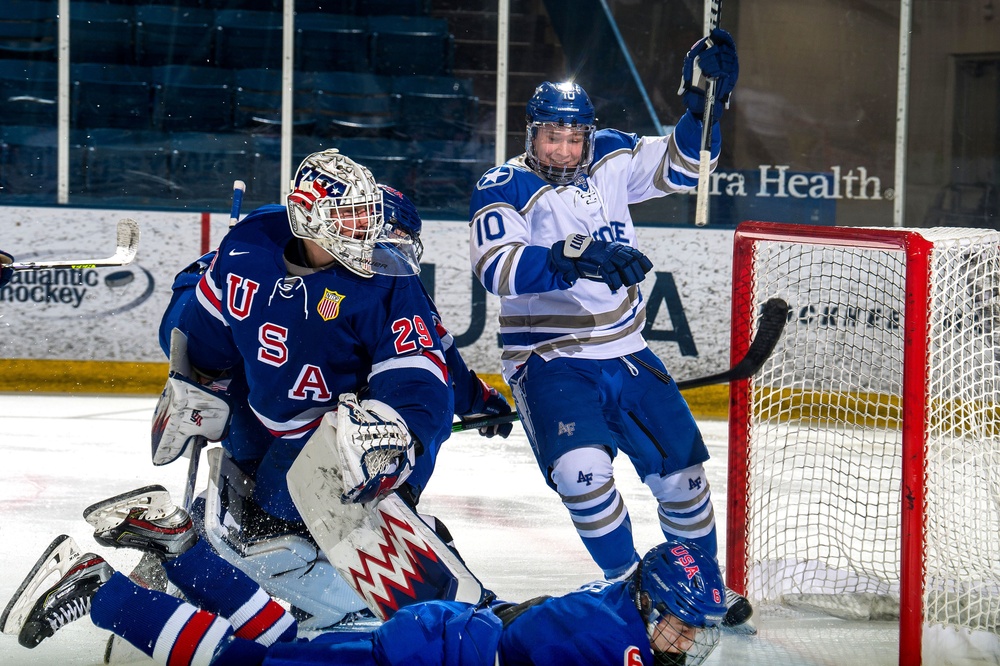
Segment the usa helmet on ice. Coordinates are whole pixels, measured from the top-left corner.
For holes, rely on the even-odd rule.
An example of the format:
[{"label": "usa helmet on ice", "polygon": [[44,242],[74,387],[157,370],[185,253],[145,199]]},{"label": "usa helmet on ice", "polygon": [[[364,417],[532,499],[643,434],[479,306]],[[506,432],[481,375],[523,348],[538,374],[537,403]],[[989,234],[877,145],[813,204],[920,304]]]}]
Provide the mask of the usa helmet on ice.
[{"label": "usa helmet on ice", "polygon": [[420,237],[422,230],[422,221],[414,204],[401,192],[387,185],[378,184],[383,193],[383,207],[386,230],[386,236],[392,239],[399,239],[410,243],[417,262],[422,258],[423,246]]},{"label": "usa helmet on ice", "polygon": [[336,258],[344,266],[356,274],[367,277],[373,275],[372,257],[377,242],[383,233],[383,204],[382,193],[369,170],[333,148],[308,155],[299,166],[291,182],[286,201],[292,233],[297,237],[313,241]]},{"label": "usa helmet on ice", "polygon": [[[540,84],[527,104],[526,115],[526,161],[529,167],[545,179],[556,184],[566,184],[572,181],[588,167],[593,158],[596,119],[593,105],[589,97],[582,87],[573,82],[554,83],[546,81]],[[542,164],[539,159],[536,143],[539,130],[546,126],[564,127],[581,134],[583,143],[581,159],[575,164],[564,166]]]},{"label": "usa helmet on ice", "polygon": [[715,559],[697,545],[668,541],[648,551],[640,562],[631,584],[635,602],[645,622],[653,651],[658,655],[686,655],[686,661],[680,662],[690,666],[702,663],[715,648],[720,638],[719,626],[727,610],[725,588],[719,567]]}]

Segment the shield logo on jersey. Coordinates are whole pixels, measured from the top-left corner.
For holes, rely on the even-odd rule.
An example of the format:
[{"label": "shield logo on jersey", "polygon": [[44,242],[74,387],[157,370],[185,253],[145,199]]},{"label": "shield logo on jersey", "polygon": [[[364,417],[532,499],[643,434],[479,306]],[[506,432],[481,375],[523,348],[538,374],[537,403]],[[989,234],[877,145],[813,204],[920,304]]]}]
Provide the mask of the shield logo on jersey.
[{"label": "shield logo on jersey", "polygon": [[326,288],[322,297],[317,307],[318,312],[324,321],[328,321],[335,318],[339,315],[340,304],[344,300],[345,296]]}]

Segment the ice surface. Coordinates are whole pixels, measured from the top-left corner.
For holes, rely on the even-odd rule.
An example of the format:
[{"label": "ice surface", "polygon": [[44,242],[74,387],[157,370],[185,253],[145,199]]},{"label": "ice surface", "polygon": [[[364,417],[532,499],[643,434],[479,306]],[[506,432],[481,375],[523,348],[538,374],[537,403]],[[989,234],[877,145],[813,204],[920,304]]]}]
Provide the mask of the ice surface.
[{"label": "ice surface", "polygon": [[[151,466],[149,428],[155,397],[58,396],[5,394],[0,398],[0,603],[5,604],[37,557],[58,533],[70,534],[83,548],[102,553],[115,567],[128,571],[139,556],[98,547],[81,515],[84,508],[94,502],[142,485],[160,483],[181,499],[187,472],[186,458],[165,467]],[[447,524],[472,571],[502,598],[518,601],[542,594],[562,594],[601,575],[579,540],[556,494],[545,485],[519,425],[509,439],[485,439],[472,432],[453,435],[441,453],[436,471],[421,501],[420,511],[436,515]],[[886,623],[847,623],[833,618],[778,615],[759,619],[760,635],[750,638],[725,635],[710,664],[894,664],[895,631]],[[107,634],[83,619],[69,626],[34,650],[21,649],[13,636],[0,636],[0,664],[101,664]],[[654,501],[624,457],[616,466],[616,482],[630,510],[637,547],[641,553],[661,541]],[[720,533],[720,554],[724,552],[726,500],[726,423],[706,421],[700,424],[713,456],[707,466]]]}]

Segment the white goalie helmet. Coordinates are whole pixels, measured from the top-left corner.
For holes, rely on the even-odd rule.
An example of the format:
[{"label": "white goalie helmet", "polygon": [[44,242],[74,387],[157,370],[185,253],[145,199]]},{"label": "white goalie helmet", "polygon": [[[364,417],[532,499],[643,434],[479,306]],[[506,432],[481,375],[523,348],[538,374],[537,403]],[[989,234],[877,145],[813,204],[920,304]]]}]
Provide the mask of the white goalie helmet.
[{"label": "white goalie helmet", "polygon": [[378,271],[373,269],[372,261],[377,242],[383,237],[384,220],[383,215],[382,193],[370,171],[333,148],[309,155],[303,160],[291,181],[286,203],[292,233],[297,237],[315,242],[349,270],[364,277],[369,277]]}]

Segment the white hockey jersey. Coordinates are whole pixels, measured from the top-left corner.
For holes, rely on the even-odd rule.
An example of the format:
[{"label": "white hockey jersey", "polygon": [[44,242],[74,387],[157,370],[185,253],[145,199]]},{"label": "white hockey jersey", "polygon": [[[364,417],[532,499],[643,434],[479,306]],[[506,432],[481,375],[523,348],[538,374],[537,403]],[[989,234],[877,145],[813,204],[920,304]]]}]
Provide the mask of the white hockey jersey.
[{"label": "white hockey jersey", "polygon": [[[599,130],[595,137],[594,158],[588,170],[568,186],[551,185],[526,167],[524,154],[486,172],[478,182],[471,199],[470,252],[473,271],[488,291],[501,297],[500,330],[503,345],[502,362],[504,378],[509,381],[517,368],[534,352],[548,360],[561,356],[606,360],[644,349],[645,303],[638,285],[611,292],[605,283],[581,279],[570,287],[549,262],[550,246],[574,233],[585,234],[597,240],[615,241],[639,247],[628,205],[677,192],[691,191],[697,184],[701,123],[686,113],[672,134],[662,137],[640,137],[611,129]],[[717,124],[712,137],[712,169],[717,163],[721,139]]]}]

